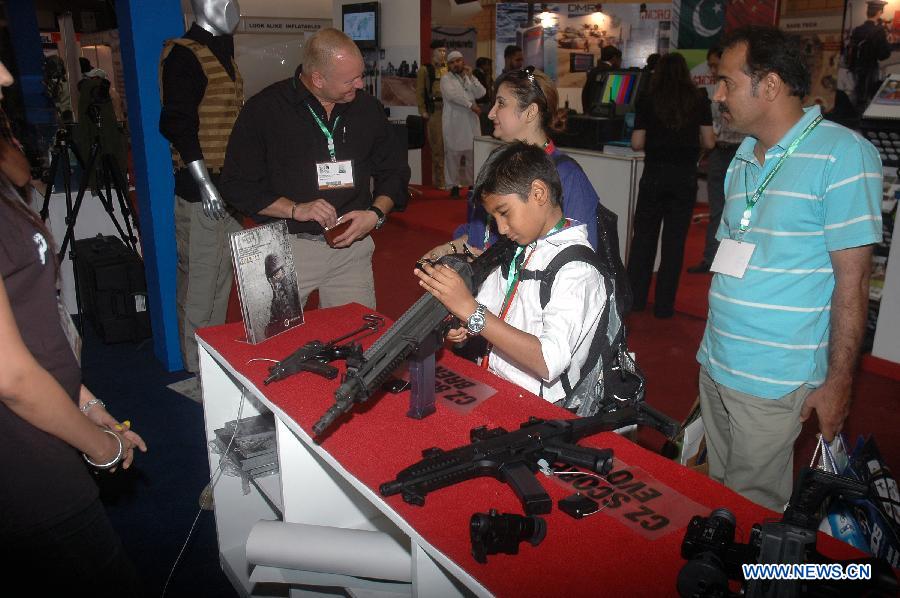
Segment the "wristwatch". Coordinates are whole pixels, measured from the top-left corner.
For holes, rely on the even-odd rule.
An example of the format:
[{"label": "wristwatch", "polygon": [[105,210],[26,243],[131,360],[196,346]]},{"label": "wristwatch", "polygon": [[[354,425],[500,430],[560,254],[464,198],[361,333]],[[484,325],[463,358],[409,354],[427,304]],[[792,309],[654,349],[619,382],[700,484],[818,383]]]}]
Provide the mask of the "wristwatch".
[{"label": "wristwatch", "polygon": [[380,229],[386,221],[386,215],[382,210],[377,207],[373,205],[368,208],[368,210],[374,212],[378,219],[375,226],[375,229]]},{"label": "wristwatch", "polygon": [[466,322],[467,333],[472,336],[479,335],[485,327],[486,321],[486,308],[483,304],[477,303],[475,311],[468,319]]}]

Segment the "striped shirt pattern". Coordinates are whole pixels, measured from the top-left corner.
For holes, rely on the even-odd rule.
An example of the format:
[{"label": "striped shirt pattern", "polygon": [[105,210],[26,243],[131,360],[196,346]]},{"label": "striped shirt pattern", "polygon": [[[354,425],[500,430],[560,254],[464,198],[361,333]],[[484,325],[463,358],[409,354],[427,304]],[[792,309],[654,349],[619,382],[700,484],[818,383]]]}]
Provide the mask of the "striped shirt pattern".
[{"label": "striped shirt pattern", "polygon": [[[882,165],[876,149],[860,135],[824,119],[785,162],[751,212],[750,227],[743,240],[756,246],[743,279],[716,273],[709,292],[709,315],[697,359],[715,381],[740,392],[775,400],[804,385],[818,387],[827,375],[831,298],[835,283],[829,252],[877,243],[881,240]],[[748,194],[752,195],[790,144],[820,112],[818,106],[806,109],[804,116],[778,143],[767,151],[762,167],[753,154],[756,139],[748,136],[740,145],[725,177],[726,203],[717,238],[736,238]]]}]

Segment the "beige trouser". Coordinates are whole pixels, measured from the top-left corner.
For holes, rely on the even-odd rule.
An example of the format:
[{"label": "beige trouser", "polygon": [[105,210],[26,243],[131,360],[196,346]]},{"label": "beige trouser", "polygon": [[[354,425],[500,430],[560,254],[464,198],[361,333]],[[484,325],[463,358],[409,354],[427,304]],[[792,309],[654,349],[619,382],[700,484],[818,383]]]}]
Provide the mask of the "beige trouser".
[{"label": "beige trouser", "polygon": [[229,237],[231,233],[242,230],[241,223],[230,214],[222,220],[214,220],[203,213],[202,202],[191,203],[175,195],[175,225],[177,256],[176,303],[182,355],[185,369],[193,373],[199,372],[197,347],[194,335],[196,329],[225,323],[233,276]]},{"label": "beige trouser", "polygon": [[793,448],[802,426],[799,419],[802,406],[812,389],[804,385],[779,399],[763,399],[728,388],[712,380],[705,369],[701,368],[699,379],[700,403],[705,432],[710,476],[752,501],[781,513],[790,496],[793,484]]},{"label": "beige trouser", "polygon": [[301,304],[305,305],[309,295],[313,290],[319,289],[319,307],[331,307],[356,302],[372,309],[376,307],[372,261],[374,242],[370,235],[346,248],[331,248],[326,242],[289,235],[300,289]]},{"label": "beige trouser", "polygon": [[442,123],[442,109],[438,106],[435,112],[430,116],[427,122],[427,137],[431,153],[432,186],[439,188],[445,188],[444,163],[444,153]]}]

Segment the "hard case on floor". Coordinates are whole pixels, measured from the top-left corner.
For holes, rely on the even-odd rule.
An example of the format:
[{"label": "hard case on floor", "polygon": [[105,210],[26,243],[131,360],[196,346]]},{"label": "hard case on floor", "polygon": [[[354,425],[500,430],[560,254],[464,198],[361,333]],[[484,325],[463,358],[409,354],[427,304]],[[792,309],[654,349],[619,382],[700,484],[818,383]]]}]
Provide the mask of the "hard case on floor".
[{"label": "hard case on floor", "polygon": [[142,259],[117,237],[99,235],[92,238],[79,240],[74,242],[80,297],[84,316],[93,326],[98,334],[105,343],[135,342],[151,336],[150,320],[147,308],[147,290]]}]

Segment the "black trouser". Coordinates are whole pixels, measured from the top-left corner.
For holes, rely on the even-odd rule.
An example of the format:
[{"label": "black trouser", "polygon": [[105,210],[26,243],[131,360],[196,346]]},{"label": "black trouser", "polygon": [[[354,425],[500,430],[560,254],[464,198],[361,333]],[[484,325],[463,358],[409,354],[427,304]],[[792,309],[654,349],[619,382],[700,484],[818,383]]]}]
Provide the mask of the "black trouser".
[{"label": "black trouser", "polygon": [[52,526],[34,528],[10,538],[0,536],[4,550],[8,555],[0,565],[5,589],[16,588],[9,596],[31,595],[60,596],[132,597],[141,595],[138,577],[132,564],[125,554],[120,540],[107,517],[100,501],[96,500],[84,510]]},{"label": "black trouser", "polygon": [[710,153],[707,160],[707,193],[709,208],[709,221],[706,232],[705,247],[703,257],[704,262],[711,264],[718,249],[719,241],[715,238],[719,227],[725,203],[725,195],[724,182],[727,169],[735,154],[739,144],[719,144]]},{"label": "black trouser", "polygon": [[690,224],[697,191],[695,164],[665,164],[647,163],[640,182],[638,199],[634,217],[633,235],[627,269],[634,296],[633,302],[634,309],[643,309],[646,305],[656,254],[657,242],[662,225],[661,261],[657,276],[654,312],[659,315],[671,315],[674,309],[674,303],[682,266],[685,241]]}]

